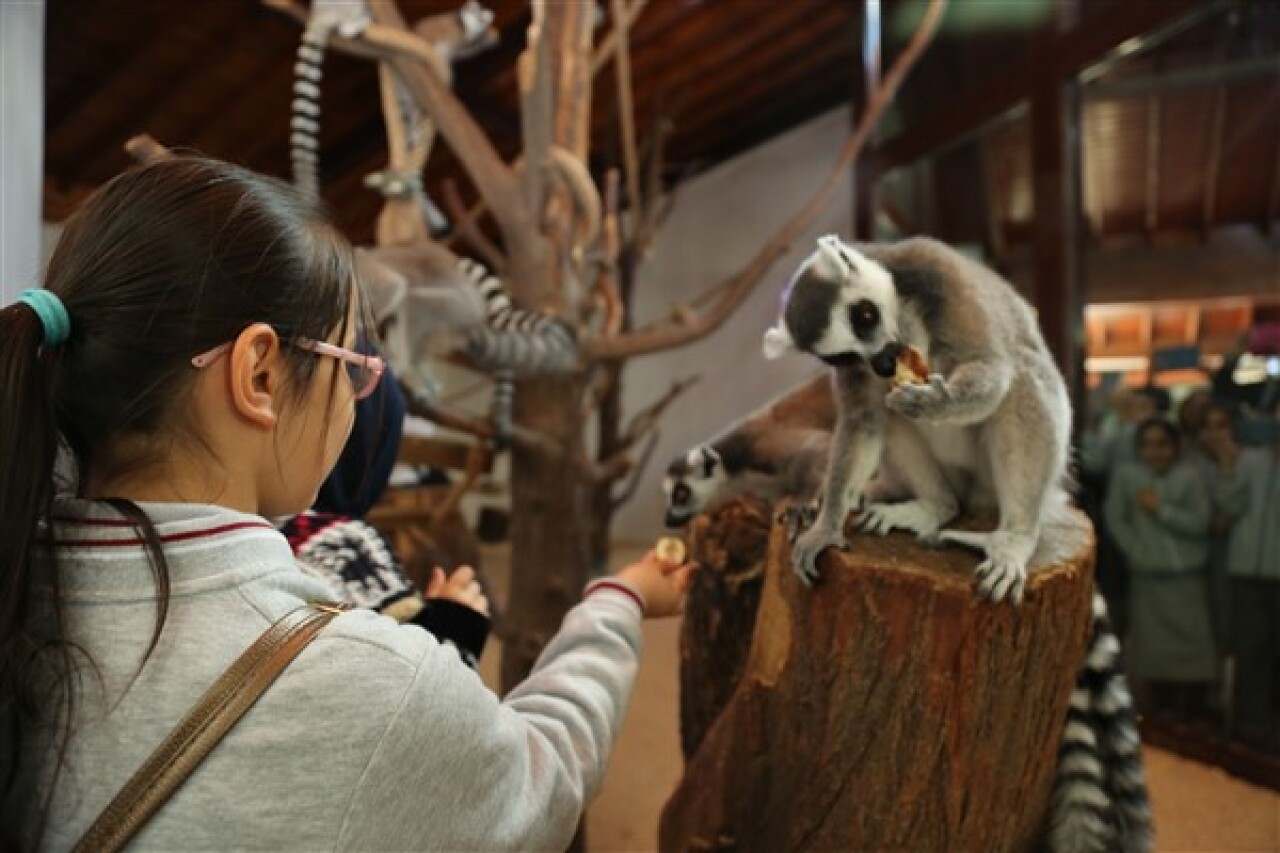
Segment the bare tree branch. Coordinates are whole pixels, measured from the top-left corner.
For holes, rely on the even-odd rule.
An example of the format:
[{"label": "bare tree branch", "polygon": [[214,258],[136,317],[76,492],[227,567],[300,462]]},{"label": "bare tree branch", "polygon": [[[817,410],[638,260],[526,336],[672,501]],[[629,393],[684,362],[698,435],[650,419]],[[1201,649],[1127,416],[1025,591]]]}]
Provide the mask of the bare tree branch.
[{"label": "bare tree branch", "polygon": [[[443,406],[437,402],[426,398],[402,384],[409,413],[426,419],[441,426],[488,440],[496,440],[498,436],[495,428],[490,422],[480,417]],[[530,451],[551,456],[563,456],[562,446],[550,436],[526,428],[512,425],[507,438],[511,444]]]},{"label": "bare tree branch", "polygon": [[701,376],[696,374],[674,382],[665,395],[635,416],[625,431],[621,440],[620,449],[627,450],[653,429],[660,418],[675,400],[688,389],[700,382]]},{"label": "bare tree branch", "polygon": [[644,214],[642,218],[632,217],[632,237],[633,249],[639,258],[645,256],[660,225],[669,213],[672,206],[674,193],[664,200],[662,175],[665,159],[666,143],[676,126],[670,116],[657,113],[645,139],[642,159],[644,176],[643,207]]},{"label": "bare tree branch", "polygon": [[595,285],[596,295],[601,303],[604,313],[601,332],[606,335],[617,335],[621,330],[626,310],[617,285],[618,264],[620,248],[619,219],[619,176],[616,169],[612,169],[606,174],[601,246],[602,255]]},{"label": "bare tree branch", "polygon": [[500,248],[489,239],[478,226],[478,219],[483,209],[483,205],[478,205],[471,210],[466,209],[456,183],[453,179],[448,179],[443,182],[443,200],[447,213],[453,223],[453,234],[465,241],[479,254],[496,274],[502,275],[507,270],[507,261]]},{"label": "bare tree branch", "polygon": [[[531,225],[531,214],[520,192],[517,180],[468,111],[434,70],[438,61],[434,48],[409,30],[392,0],[373,0],[368,5],[373,21],[360,36],[350,40],[333,33],[328,44],[337,50],[388,63],[398,74],[425,114],[431,118],[471,178],[509,242],[524,238],[537,231]],[[300,6],[290,0],[262,0],[265,4],[305,22],[307,18]]]},{"label": "bare tree branch", "polygon": [[872,96],[854,132],[846,142],[833,168],[815,194],[761,249],[745,268],[726,282],[726,289],[720,300],[709,310],[685,323],[654,325],[629,333],[609,338],[598,337],[584,342],[583,353],[588,360],[616,360],[680,347],[700,339],[719,328],[745,299],[773,264],[789,250],[792,244],[825,208],[845,171],[857,158],[884,110],[896,93],[906,75],[932,38],[947,0],[931,0],[924,19],[912,40]]},{"label": "bare tree branch", "polygon": [[639,462],[632,467],[631,476],[621,492],[611,500],[611,506],[614,511],[623,505],[633,497],[639,485],[642,476],[656,448],[660,435],[660,431],[655,431],[650,434],[645,447],[642,452]]},{"label": "bare tree branch", "polygon": [[527,32],[527,46],[517,60],[517,73],[521,102],[521,125],[523,149],[521,159],[525,169],[519,170],[526,202],[531,210],[537,210],[545,196],[546,175],[552,142],[553,109],[552,92],[553,88],[549,41],[545,32],[546,0],[534,0],[531,4],[531,19]]},{"label": "bare tree branch", "polygon": [[647,4],[648,0],[634,0],[624,16],[615,16],[615,24],[613,28],[604,38],[596,50],[592,60],[592,73],[597,74],[608,62],[619,45],[619,25],[621,24],[623,31],[629,29]]},{"label": "bare tree branch", "polygon": [[624,8],[624,0],[611,0],[612,13],[615,23],[612,34],[616,40],[616,79],[618,94],[620,129],[629,205],[632,217],[638,221],[644,221],[644,209],[647,200],[641,197],[639,167],[636,143],[636,138],[627,12]]}]

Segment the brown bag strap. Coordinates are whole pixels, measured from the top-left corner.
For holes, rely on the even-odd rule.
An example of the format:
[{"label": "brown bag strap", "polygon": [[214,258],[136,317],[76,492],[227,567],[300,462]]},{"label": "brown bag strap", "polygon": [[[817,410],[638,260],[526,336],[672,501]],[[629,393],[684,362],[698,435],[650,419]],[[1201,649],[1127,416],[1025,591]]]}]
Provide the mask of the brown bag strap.
[{"label": "brown bag strap", "polygon": [[138,769],[74,848],[77,853],[116,851],[123,847],[145,824],[276,679],[288,665],[345,606],[322,603],[310,603],[283,616],[232,664]]}]

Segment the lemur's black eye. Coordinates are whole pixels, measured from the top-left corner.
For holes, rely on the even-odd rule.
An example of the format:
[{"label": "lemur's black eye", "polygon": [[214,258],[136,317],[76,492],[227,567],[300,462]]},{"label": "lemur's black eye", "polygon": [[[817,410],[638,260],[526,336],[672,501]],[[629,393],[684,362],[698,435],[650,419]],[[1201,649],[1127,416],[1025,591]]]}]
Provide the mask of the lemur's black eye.
[{"label": "lemur's black eye", "polygon": [[691,495],[690,489],[685,484],[677,484],[672,491],[672,502],[677,505],[683,505],[687,503]]},{"label": "lemur's black eye", "polygon": [[875,304],[867,300],[861,300],[850,308],[850,323],[856,335],[860,338],[868,339],[880,322],[880,311]]}]

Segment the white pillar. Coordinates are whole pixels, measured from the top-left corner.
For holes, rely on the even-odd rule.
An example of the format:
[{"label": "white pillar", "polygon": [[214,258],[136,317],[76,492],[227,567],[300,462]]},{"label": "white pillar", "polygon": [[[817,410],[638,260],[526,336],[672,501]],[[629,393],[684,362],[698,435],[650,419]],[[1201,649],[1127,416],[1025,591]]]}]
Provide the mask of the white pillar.
[{"label": "white pillar", "polygon": [[10,304],[23,289],[39,283],[41,275],[41,222],[43,169],[44,61],[45,0],[0,0],[0,306]]}]

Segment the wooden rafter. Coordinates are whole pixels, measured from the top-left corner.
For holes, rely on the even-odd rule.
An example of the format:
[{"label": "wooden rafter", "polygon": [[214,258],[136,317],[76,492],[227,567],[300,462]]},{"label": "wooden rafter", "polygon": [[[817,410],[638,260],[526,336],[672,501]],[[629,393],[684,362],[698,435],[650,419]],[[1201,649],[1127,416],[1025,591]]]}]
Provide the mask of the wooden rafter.
[{"label": "wooden rafter", "polygon": [[[617,98],[624,165],[629,206],[634,216],[640,218],[644,217],[643,208],[647,200],[642,197],[640,186],[639,161],[637,149],[629,41],[629,20],[632,10],[624,7],[624,0],[611,0],[611,7],[615,25],[611,35],[615,36]],[[637,0],[631,7],[644,6],[644,0]]]},{"label": "wooden rafter", "polygon": [[[878,147],[874,153],[885,170],[914,161],[958,140],[1006,114],[1028,100],[1045,58],[1030,51],[1024,59],[990,76],[966,94],[953,100],[945,108],[936,109]],[[1158,2],[1119,3],[1109,6],[1107,14],[1093,16],[1061,36],[1055,62],[1055,71],[1064,77],[1074,75],[1098,61],[1127,41],[1168,25],[1191,14],[1203,14],[1199,0],[1162,0]]]},{"label": "wooden rafter", "polygon": [[1274,235],[1278,220],[1280,220],[1280,136],[1278,136],[1276,146],[1266,218],[1265,229],[1268,236]]},{"label": "wooden rafter", "polygon": [[1149,241],[1153,239],[1159,227],[1160,181],[1161,135],[1161,119],[1162,113],[1160,96],[1154,95],[1147,99],[1147,119],[1145,161],[1144,230]]},{"label": "wooden rafter", "polygon": [[1086,141],[1082,151],[1082,166],[1088,199],[1092,200],[1091,234],[1099,244],[1105,239],[1106,233],[1107,203],[1107,190],[1108,182],[1102,173],[1101,152],[1105,150],[1103,137],[1097,115],[1097,107],[1093,108],[1094,112],[1091,120],[1088,106],[1083,104],[1081,110],[1083,129]]},{"label": "wooden rafter", "polygon": [[845,173],[858,157],[885,109],[896,94],[907,74],[932,39],[946,4],[945,0],[931,0],[921,24],[870,100],[854,131],[846,142],[830,172],[811,197],[756,254],[742,270],[724,283],[722,295],[709,310],[693,318],[673,324],[668,321],[610,338],[598,338],[583,342],[585,353],[589,360],[612,361],[683,346],[702,338],[721,326],[763,278],[770,267],[788,251],[792,244],[826,207]]},{"label": "wooden rafter", "polygon": [[1214,90],[1212,118],[1208,128],[1209,144],[1205,167],[1205,183],[1201,221],[1202,238],[1207,240],[1213,227],[1220,181],[1228,95],[1226,86],[1219,86]]}]

